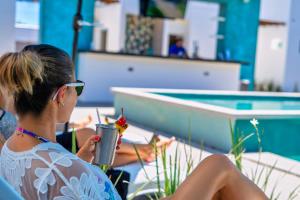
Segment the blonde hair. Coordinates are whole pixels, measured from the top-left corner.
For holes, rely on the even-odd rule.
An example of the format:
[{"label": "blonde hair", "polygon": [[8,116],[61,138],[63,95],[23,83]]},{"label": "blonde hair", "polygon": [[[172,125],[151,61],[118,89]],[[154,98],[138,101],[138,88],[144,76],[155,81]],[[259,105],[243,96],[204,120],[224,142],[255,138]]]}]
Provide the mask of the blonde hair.
[{"label": "blonde hair", "polygon": [[24,51],[25,52],[13,53],[7,53],[3,55],[0,59],[0,85],[5,88],[6,88],[9,93],[13,94],[17,94],[22,92],[26,92],[33,95],[33,88],[36,81],[43,82],[43,72],[44,68],[43,63],[38,55],[34,52]]},{"label": "blonde hair", "polygon": [[33,114],[37,116],[43,112],[57,89],[72,80],[73,70],[73,65],[72,61],[66,52],[56,47],[45,44],[41,44],[37,45],[27,45],[20,53],[7,53],[0,58],[0,86],[6,89],[14,97],[14,109],[19,116],[29,113]]}]

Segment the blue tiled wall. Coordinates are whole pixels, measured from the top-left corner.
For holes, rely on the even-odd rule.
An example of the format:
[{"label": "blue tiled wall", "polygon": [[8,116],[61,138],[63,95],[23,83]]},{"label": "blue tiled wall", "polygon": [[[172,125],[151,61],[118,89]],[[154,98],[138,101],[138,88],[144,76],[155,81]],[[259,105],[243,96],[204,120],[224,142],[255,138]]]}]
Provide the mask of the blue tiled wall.
[{"label": "blue tiled wall", "polygon": [[[74,36],[72,25],[73,27],[73,17],[76,12],[77,6],[77,0],[40,0],[40,42],[50,44],[56,46],[65,50],[71,55],[72,50],[73,34]],[[84,27],[80,32],[78,47],[81,49],[89,49],[92,39],[92,27]],[[94,0],[83,0],[82,15],[85,21],[93,22],[93,18],[94,8]]]},{"label": "blue tiled wall", "polygon": [[253,87],[254,76],[257,38],[258,27],[259,25],[259,20],[260,0],[249,0],[249,3],[244,3],[244,0],[199,0],[202,1],[219,3],[221,6],[221,13],[226,19],[225,23],[220,23],[219,29],[219,33],[225,36],[224,40],[220,40],[218,43],[218,52],[222,52],[225,48],[230,50],[232,59],[237,60],[243,61],[249,63],[249,65],[243,65],[241,72],[241,79],[249,79]]}]

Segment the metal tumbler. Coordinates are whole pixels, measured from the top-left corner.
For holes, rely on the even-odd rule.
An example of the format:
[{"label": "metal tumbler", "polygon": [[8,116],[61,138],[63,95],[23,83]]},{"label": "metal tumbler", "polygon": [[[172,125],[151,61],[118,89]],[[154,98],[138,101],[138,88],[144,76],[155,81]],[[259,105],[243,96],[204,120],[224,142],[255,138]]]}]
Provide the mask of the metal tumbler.
[{"label": "metal tumbler", "polygon": [[115,155],[119,134],[117,128],[116,130],[115,124],[107,124],[109,125],[103,124],[96,124],[96,133],[101,136],[101,140],[96,145],[96,149],[94,161],[94,164],[101,165],[106,165],[111,166],[113,163]]}]

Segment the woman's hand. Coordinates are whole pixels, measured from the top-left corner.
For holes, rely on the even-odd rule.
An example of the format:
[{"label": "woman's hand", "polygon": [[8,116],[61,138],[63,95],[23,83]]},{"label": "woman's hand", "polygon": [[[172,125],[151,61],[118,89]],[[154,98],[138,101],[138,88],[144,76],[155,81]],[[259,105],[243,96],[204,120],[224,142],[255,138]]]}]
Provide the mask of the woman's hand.
[{"label": "woman's hand", "polygon": [[83,145],[79,150],[77,154],[77,156],[83,160],[84,160],[88,162],[92,162],[93,158],[94,158],[95,150],[95,144],[101,140],[100,136],[96,135],[94,135],[92,136],[86,140],[86,141]]}]

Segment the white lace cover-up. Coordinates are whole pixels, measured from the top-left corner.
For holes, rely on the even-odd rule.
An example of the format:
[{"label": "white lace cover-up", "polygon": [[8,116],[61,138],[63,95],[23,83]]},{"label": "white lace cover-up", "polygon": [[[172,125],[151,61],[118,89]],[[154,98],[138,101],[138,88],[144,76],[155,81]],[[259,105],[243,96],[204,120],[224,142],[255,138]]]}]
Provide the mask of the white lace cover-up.
[{"label": "white lace cover-up", "polygon": [[46,199],[63,200],[79,199],[82,200],[119,200],[121,199],[110,180],[108,178],[99,168],[86,162],[69,152],[60,145],[55,143],[48,142],[40,144],[30,150],[22,152],[14,152],[9,149],[5,143],[1,151],[0,170],[0,174],[5,179],[26,199],[34,200],[35,199],[48,200]]}]

